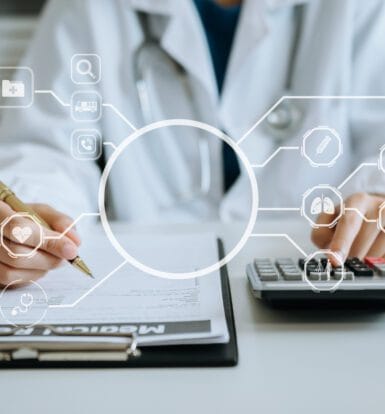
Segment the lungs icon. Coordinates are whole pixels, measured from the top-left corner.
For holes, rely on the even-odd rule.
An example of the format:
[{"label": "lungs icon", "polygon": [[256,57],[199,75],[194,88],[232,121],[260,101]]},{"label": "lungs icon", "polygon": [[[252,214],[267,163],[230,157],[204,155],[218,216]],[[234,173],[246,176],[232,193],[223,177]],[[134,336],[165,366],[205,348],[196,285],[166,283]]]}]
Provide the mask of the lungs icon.
[{"label": "lungs icon", "polygon": [[310,211],[312,215],[318,215],[322,213],[324,213],[330,215],[334,215],[335,213],[335,207],[333,202],[330,197],[328,197],[323,195],[319,197],[316,197],[313,201],[311,205],[311,209]]}]

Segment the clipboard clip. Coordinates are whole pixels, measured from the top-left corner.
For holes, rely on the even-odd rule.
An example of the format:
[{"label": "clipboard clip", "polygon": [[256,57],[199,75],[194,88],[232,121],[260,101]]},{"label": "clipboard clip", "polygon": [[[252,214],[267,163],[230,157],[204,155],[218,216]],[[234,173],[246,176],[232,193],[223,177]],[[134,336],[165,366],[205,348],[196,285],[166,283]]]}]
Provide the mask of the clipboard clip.
[{"label": "clipboard clip", "polygon": [[[52,325],[41,324],[32,327],[36,329],[48,329],[55,337],[51,336],[42,341],[41,337],[32,337],[28,341],[26,337],[16,335],[21,330],[31,328],[30,326],[23,326],[13,327],[6,331],[0,331],[0,361],[30,360],[47,361],[75,361],[79,362],[96,361],[126,361],[131,358],[135,358],[140,356],[141,352],[138,346],[138,342],[136,333],[97,333],[69,331],[64,331],[57,327]],[[1,341],[3,337],[12,338],[10,341]]]}]

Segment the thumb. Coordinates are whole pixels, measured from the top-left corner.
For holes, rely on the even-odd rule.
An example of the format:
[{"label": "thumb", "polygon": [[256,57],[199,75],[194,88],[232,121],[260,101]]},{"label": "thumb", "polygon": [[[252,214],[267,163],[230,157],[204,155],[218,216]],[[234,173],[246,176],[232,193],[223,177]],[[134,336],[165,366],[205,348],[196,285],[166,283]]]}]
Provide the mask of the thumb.
[{"label": "thumb", "polygon": [[42,204],[35,204],[30,206],[47,222],[47,223],[53,230],[59,233],[63,233],[66,232],[66,236],[74,242],[78,247],[81,243],[81,240],[77,232],[75,227],[73,226],[74,220],[68,216],[60,212],[48,205]]}]

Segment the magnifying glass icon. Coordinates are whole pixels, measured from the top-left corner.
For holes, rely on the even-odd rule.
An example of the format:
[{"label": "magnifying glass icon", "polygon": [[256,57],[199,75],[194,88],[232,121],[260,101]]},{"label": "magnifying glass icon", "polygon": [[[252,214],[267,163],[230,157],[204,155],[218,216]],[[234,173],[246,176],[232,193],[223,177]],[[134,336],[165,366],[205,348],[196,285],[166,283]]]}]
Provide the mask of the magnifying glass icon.
[{"label": "magnifying glass icon", "polygon": [[80,75],[85,76],[89,76],[93,79],[95,80],[96,79],[96,75],[92,72],[92,66],[91,62],[87,59],[82,59],[78,61],[76,65],[76,70]]}]

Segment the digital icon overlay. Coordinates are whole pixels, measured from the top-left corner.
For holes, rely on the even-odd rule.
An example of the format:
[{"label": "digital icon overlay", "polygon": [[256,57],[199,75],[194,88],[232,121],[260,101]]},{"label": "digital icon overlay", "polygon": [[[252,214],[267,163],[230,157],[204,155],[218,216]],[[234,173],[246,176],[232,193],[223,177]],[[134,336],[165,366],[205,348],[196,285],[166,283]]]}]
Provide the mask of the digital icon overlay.
[{"label": "digital icon overlay", "polygon": [[72,56],[71,63],[71,78],[74,83],[80,85],[88,85],[97,84],[101,79],[101,58],[96,54],[76,54]]},{"label": "digital icon overlay", "polygon": [[77,91],[72,95],[71,102],[71,113],[72,117],[75,121],[82,122],[93,122],[97,121],[101,118],[102,114],[102,98],[97,92],[93,91]]},{"label": "digital icon overlay", "polygon": [[[301,212],[303,216],[307,219],[312,226],[316,228],[323,227],[333,227],[344,213],[344,205],[342,196],[335,188],[328,185],[318,185],[307,191],[303,196]],[[331,218],[325,222],[320,223],[317,221],[320,214],[324,214],[326,216]]]},{"label": "digital icon overlay", "polygon": [[32,294],[30,293],[22,293],[20,297],[20,304],[12,308],[11,313],[12,316],[16,316],[19,314],[27,314],[30,308],[33,304],[34,302],[34,298]]},{"label": "digital icon overlay", "polygon": [[73,132],[71,138],[71,153],[74,159],[82,161],[97,160],[102,154],[102,138],[98,130],[92,129],[78,129]]},{"label": "digital icon overlay", "polygon": [[0,108],[28,108],[33,104],[34,96],[34,78],[32,70],[27,67],[0,67]]},{"label": "digital icon overlay", "polygon": [[32,326],[38,324],[43,320],[47,312],[49,304],[48,297],[41,285],[34,281],[29,281],[17,280],[10,283],[1,291],[0,298],[0,315],[9,324],[17,327],[20,326]]},{"label": "digital icon overlay", "polygon": [[[12,258],[30,258],[34,256],[43,243],[44,240],[43,235],[43,229],[39,222],[34,217],[27,213],[16,213],[2,222],[0,230],[0,244],[8,253]],[[14,251],[16,245],[8,240],[13,237],[18,243],[22,245],[24,244],[29,247],[28,251],[24,253]],[[33,234],[33,228],[38,228],[38,240],[34,240],[34,248],[30,247],[33,243],[28,243]],[[21,220],[25,221],[32,224],[19,224]]]},{"label": "digital icon overlay", "polygon": [[302,154],[310,163],[314,167],[332,167],[336,162],[338,158],[342,155],[343,149],[341,139],[336,130],[325,126],[319,126],[306,132],[303,138]]},{"label": "digital icon overlay", "polygon": [[[334,252],[328,249],[324,249],[315,252],[306,258],[304,262],[304,277],[306,281],[314,292],[327,291],[335,291],[345,278],[346,271],[341,257]],[[333,266],[331,262],[331,257],[339,265]]]}]

